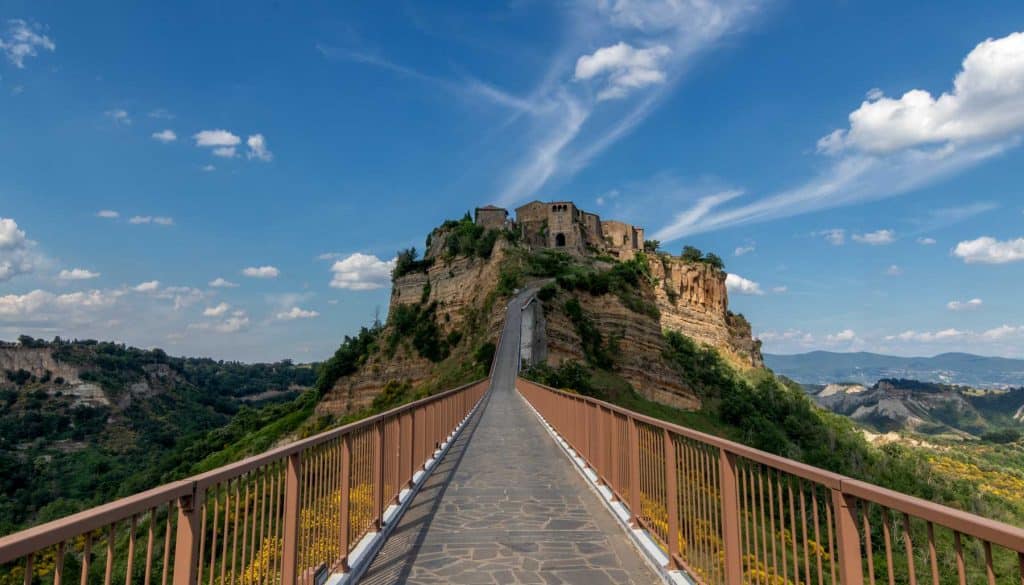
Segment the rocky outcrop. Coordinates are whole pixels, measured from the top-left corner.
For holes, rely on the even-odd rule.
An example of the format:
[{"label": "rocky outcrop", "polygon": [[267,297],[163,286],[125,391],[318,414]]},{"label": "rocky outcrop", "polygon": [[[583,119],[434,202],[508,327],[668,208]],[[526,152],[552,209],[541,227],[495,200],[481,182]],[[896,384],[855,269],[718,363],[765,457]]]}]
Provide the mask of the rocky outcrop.
[{"label": "rocky outcrop", "polygon": [[[508,245],[502,238],[496,242],[489,259],[462,256],[446,260],[436,243],[440,238],[432,238],[435,245],[426,255],[434,262],[425,272],[414,272],[394,279],[389,307],[390,316],[398,306],[419,304],[425,306],[436,303],[436,322],[443,336],[455,331],[463,333],[463,338],[497,339],[502,325],[503,307],[492,301],[488,307],[488,297],[492,298],[498,283],[501,262]],[[323,396],[317,407],[318,412],[338,415],[357,411],[369,406],[375,397],[390,383],[408,383],[415,387],[429,383],[438,373],[439,365],[418,355],[412,347],[403,341],[393,354],[382,350],[370,357],[356,373],[342,378]],[[471,348],[469,340],[465,339],[453,351],[452,361],[465,360]],[[390,336],[392,330],[388,325],[381,334],[382,340]]]},{"label": "rocky outcrop", "polygon": [[38,379],[59,377],[69,384],[79,382],[79,371],[77,367],[55,360],[53,356],[53,350],[49,347],[24,347],[16,345],[6,345],[0,348],[0,375],[5,371],[12,371],[25,370]]},{"label": "rocky outcrop", "polygon": [[741,316],[731,313],[728,308],[728,294],[725,283],[726,273],[705,262],[687,262],[679,258],[661,255],[649,259],[651,272],[657,283],[654,287],[654,296],[661,315],[660,325],[663,330],[680,332],[698,342],[712,346],[734,365],[742,368],[763,367],[759,341],[753,338],[749,323]]},{"label": "rocky outcrop", "polygon": [[[597,296],[582,294],[577,297],[584,311],[597,327],[606,341],[618,348],[614,355],[616,373],[629,382],[639,393],[652,400],[675,407],[690,410],[700,407],[700,400],[692,390],[684,385],[679,374],[663,356],[665,345],[660,323],[653,317],[636,313],[628,308],[613,294]],[[556,365],[565,360],[585,361],[581,340],[575,326],[561,307],[566,298],[563,293],[546,305],[546,335],[548,342],[548,364]]]}]

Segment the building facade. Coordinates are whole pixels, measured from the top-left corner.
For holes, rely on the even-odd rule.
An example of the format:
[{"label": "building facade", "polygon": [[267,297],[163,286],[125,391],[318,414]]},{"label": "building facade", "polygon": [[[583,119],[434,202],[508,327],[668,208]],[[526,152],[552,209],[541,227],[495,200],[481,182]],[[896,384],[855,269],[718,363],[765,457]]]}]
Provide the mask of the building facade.
[{"label": "building facade", "polygon": [[523,242],[529,247],[558,249],[577,255],[592,253],[603,253],[627,261],[644,248],[644,229],[624,222],[601,219],[599,215],[579,209],[572,201],[553,201],[549,202],[533,201],[515,209],[515,222],[509,222],[507,210],[490,205],[476,209],[476,223],[489,228],[508,226],[519,231]]}]

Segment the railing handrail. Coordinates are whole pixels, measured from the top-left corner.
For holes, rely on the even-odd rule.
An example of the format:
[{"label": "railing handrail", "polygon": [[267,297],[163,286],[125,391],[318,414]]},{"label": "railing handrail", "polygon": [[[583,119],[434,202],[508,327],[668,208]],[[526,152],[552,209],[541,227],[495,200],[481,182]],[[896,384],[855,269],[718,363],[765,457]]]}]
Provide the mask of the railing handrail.
[{"label": "railing handrail", "polygon": [[116,500],[55,520],[0,537],[0,564],[16,559],[32,552],[58,543],[68,538],[69,534],[81,534],[93,531],[115,521],[143,512],[177,498],[192,495],[194,482],[186,479],[162,485],[155,488]]},{"label": "railing handrail", "polygon": [[6,563],[41,549],[58,544],[72,535],[83,534],[117,521],[125,519],[176,499],[194,495],[196,490],[239,476],[268,462],[281,459],[341,436],[354,432],[428,403],[436,401],[485,381],[485,377],[452,389],[405,404],[386,411],[264,452],[254,456],[116,500],[55,520],[0,537],[0,564]]},{"label": "railing handrail", "polygon": [[649,425],[657,427],[718,448],[728,452],[814,482],[862,500],[882,505],[890,509],[927,520],[968,535],[1017,551],[1024,551],[1024,529],[1015,526],[899,492],[805,464],[722,438],[651,417],[595,398],[555,388],[520,377],[519,379],[554,393],[591,403]]},{"label": "railing handrail", "polygon": [[408,403],[396,407],[381,413],[328,430],[304,439],[301,439],[247,458],[187,478],[197,483],[197,487],[203,487],[241,475],[268,462],[283,458],[334,439],[370,426],[406,411],[413,410],[422,405],[433,402],[482,382],[488,378],[482,378],[461,386]]}]

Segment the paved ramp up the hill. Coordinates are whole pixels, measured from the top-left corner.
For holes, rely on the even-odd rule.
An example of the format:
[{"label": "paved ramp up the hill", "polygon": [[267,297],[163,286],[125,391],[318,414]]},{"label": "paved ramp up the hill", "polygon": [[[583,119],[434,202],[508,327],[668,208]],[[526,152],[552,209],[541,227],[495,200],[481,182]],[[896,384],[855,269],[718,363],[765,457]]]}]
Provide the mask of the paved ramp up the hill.
[{"label": "paved ramp up the hill", "polygon": [[514,388],[518,359],[521,302],[530,295],[524,293],[510,303],[493,374],[490,396],[429,478],[360,583],[469,584],[565,583],[587,585],[660,583],[607,510],[601,504]]}]

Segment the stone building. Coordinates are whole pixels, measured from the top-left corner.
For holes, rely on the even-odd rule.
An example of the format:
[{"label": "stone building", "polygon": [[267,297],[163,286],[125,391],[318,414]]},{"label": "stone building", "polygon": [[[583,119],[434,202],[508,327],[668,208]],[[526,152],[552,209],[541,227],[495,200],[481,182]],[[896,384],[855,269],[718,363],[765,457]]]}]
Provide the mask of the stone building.
[{"label": "stone building", "polygon": [[505,227],[508,220],[508,210],[492,205],[488,205],[483,207],[477,207],[475,210],[475,223],[489,229],[500,229]]},{"label": "stone building", "polygon": [[[604,253],[622,260],[629,260],[644,247],[644,229],[623,222],[601,219],[599,215],[579,209],[572,201],[553,201],[549,202],[533,201],[517,208],[511,227],[520,231],[524,243],[529,247],[561,249],[573,254]],[[488,227],[501,227],[509,225],[507,211],[492,205],[476,209],[476,224]]]}]

